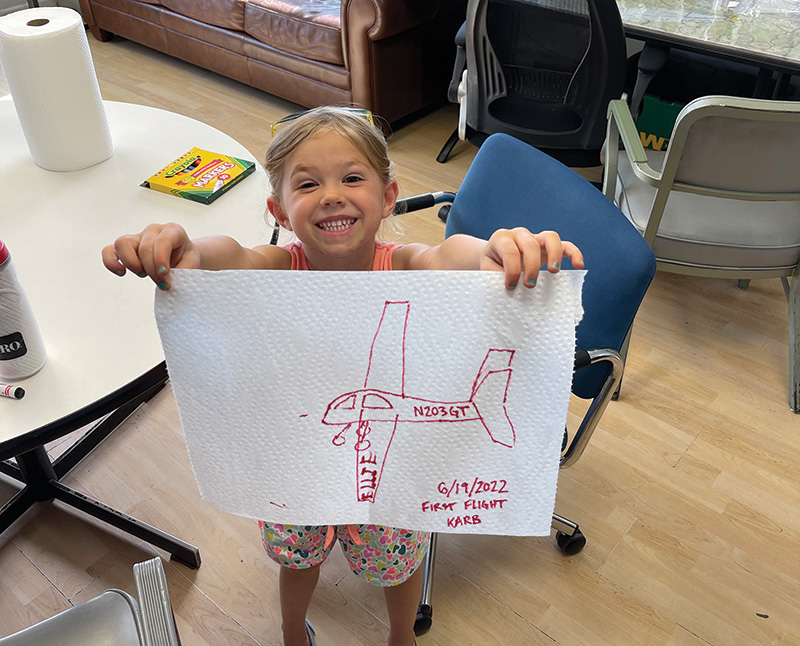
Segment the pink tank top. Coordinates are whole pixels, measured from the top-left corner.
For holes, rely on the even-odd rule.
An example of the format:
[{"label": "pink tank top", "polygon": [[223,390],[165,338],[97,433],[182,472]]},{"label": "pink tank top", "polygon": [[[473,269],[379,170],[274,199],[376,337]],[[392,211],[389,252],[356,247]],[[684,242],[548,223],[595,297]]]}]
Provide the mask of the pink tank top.
[{"label": "pink tank top", "polygon": [[[392,254],[402,246],[387,242],[376,241],[375,246],[375,253],[372,271],[388,271],[392,270]],[[305,254],[303,250],[302,243],[295,242],[283,247],[291,253],[291,270],[309,270]]]}]

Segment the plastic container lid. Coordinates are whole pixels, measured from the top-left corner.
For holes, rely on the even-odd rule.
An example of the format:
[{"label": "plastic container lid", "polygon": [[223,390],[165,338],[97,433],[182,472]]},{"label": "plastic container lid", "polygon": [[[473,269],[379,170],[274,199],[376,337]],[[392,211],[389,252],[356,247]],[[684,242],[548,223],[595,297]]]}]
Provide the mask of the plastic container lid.
[{"label": "plastic container lid", "polygon": [[0,242],[0,264],[4,263],[8,258],[9,256],[9,251],[1,239]]}]

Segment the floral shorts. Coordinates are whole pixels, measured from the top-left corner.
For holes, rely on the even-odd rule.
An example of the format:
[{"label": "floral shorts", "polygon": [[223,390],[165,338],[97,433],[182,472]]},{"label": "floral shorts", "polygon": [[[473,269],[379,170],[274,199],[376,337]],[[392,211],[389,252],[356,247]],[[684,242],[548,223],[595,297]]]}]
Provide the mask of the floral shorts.
[{"label": "floral shorts", "polygon": [[367,524],[363,525],[310,526],[275,524],[259,522],[265,548],[269,556],[280,565],[295,569],[302,569],[321,564],[331,552],[336,541],[326,539],[330,530],[334,532],[354,573],[371,584],[383,587],[398,585],[408,579],[421,564],[427,553],[430,541],[430,533]]}]

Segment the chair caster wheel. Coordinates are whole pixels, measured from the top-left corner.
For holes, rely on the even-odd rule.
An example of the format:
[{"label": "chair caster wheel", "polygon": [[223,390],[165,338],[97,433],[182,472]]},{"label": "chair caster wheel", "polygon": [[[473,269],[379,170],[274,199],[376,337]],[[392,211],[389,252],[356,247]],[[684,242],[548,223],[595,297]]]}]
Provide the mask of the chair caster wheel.
[{"label": "chair caster wheel", "polygon": [[447,218],[452,204],[445,204],[438,210],[438,216],[441,221],[447,223]]},{"label": "chair caster wheel", "polygon": [[424,634],[432,627],[432,618],[433,610],[431,605],[427,604],[420,604],[416,617],[414,627],[414,631],[417,636]]},{"label": "chair caster wheel", "polygon": [[571,556],[579,553],[585,547],[586,539],[580,530],[576,530],[572,536],[561,531],[556,531],[556,541],[560,550],[564,555]]}]

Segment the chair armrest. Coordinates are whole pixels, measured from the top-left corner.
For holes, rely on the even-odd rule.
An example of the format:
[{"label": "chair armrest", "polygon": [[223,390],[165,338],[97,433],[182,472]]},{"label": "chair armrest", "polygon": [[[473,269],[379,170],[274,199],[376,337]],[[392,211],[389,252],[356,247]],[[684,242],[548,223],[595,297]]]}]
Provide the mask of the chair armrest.
[{"label": "chair armrest", "polygon": [[417,195],[402,199],[397,201],[392,215],[400,215],[432,207],[441,204],[445,204],[452,203],[455,198],[455,194],[451,192],[440,191],[436,192]]},{"label": "chair armrest", "polygon": [[397,201],[392,215],[400,215],[433,207],[437,205],[442,205],[438,212],[439,219],[446,223],[450,208],[456,196],[456,193],[441,191],[423,194],[402,199]]},{"label": "chair armrest", "polygon": [[646,152],[641,142],[639,132],[636,126],[627,103],[619,99],[610,101],[607,115],[609,119],[614,119],[617,125],[619,133],[631,163],[646,164],[647,160]]},{"label": "chair armrest", "polygon": [[459,103],[458,92],[464,70],[466,69],[466,22],[464,22],[459,29],[454,40],[456,47],[456,58],[454,63],[453,74],[449,84],[447,94],[448,100],[452,103]]},{"label": "chair armrest", "polygon": [[578,351],[576,355],[575,368],[577,370],[601,362],[609,362],[610,370],[601,387],[583,418],[569,445],[562,455],[560,462],[560,468],[566,468],[573,465],[580,458],[601,418],[606,407],[612,398],[623,373],[624,363],[619,353],[612,349],[597,349],[588,351]]},{"label": "chair armrest", "polygon": [[608,118],[605,157],[606,166],[603,191],[606,196],[613,201],[615,196],[618,160],[620,138],[635,175],[646,183],[657,186],[661,178],[661,173],[656,171],[649,166],[647,155],[641,141],[638,129],[634,121],[629,108],[625,101],[619,99],[610,101],[607,114]]},{"label": "chair armrest", "polygon": [[166,578],[160,558],[154,558],[147,561],[135,564],[133,572],[135,581],[144,646],[179,646],[180,642],[175,625],[172,608],[169,597]]}]

